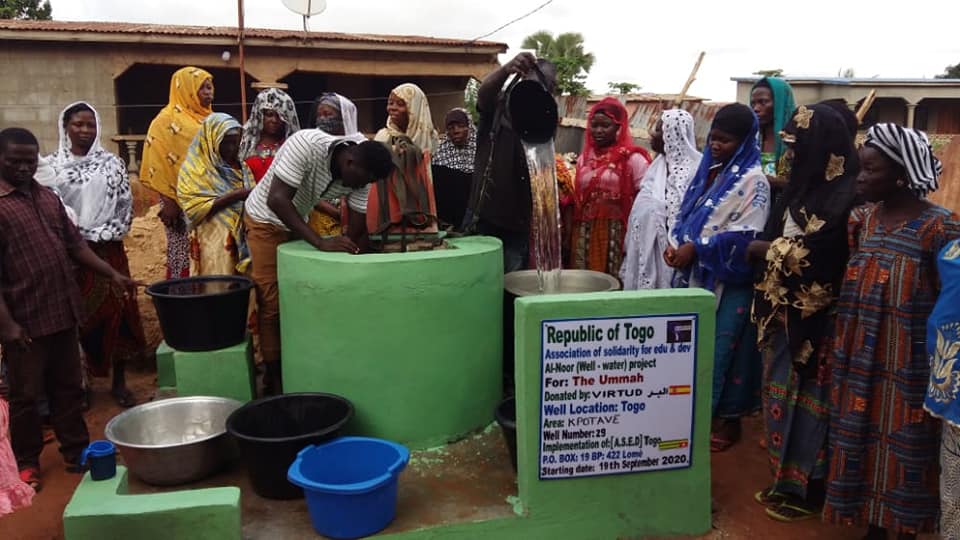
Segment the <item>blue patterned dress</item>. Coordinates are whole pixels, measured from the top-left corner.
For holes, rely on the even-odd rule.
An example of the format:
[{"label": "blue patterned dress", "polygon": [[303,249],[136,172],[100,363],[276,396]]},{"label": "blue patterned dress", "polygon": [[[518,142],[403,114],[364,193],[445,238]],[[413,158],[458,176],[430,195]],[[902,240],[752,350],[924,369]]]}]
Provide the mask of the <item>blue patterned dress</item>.
[{"label": "blue patterned dress", "polygon": [[897,229],[886,232],[878,218],[876,205],[856,208],[849,219],[850,258],[837,307],[837,325],[833,350],[829,359],[832,370],[829,446],[830,454],[824,520],[834,523],[859,526],[872,525],[889,529],[894,534],[932,533],[936,528],[939,504],[938,494],[940,423],[923,410],[930,372],[926,350],[926,324],[939,292],[936,255],[951,240],[960,236],[960,226],[957,215],[939,206],[930,206],[921,215]]}]

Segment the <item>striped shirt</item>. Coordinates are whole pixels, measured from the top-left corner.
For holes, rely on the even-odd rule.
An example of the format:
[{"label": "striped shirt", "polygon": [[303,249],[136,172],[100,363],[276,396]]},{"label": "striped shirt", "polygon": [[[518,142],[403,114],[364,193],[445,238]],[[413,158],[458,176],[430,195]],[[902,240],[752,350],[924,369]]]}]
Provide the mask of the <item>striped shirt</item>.
[{"label": "striped shirt", "polygon": [[361,213],[366,213],[368,185],[361,188],[351,188],[343,184],[341,180],[332,178],[331,160],[335,147],[344,144],[353,144],[367,140],[360,134],[336,137],[317,129],[305,129],[297,132],[287,139],[277,152],[273,162],[263,178],[251,192],[245,203],[245,212],[254,221],[273,224],[284,229],[288,229],[268,205],[268,197],[272,183],[277,180],[297,189],[292,202],[299,215],[306,221],[315,205],[321,201],[346,197],[350,208]]}]

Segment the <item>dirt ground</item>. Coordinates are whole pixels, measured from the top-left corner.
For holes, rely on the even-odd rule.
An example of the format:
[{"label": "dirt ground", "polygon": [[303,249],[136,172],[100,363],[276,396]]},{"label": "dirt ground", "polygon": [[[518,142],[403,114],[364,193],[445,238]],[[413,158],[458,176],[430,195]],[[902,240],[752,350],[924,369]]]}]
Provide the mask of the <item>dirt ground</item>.
[{"label": "dirt ground", "polygon": [[[702,536],[700,540],[739,539],[807,539],[854,540],[863,536],[864,530],[828,526],[816,519],[796,524],[782,524],[767,518],[762,509],[752,498],[754,492],[764,487],[768,479],[765,452],[756,444],[761,431],[760,419],[755,417],[747,420],[744,431],[744,440],[729,452],[712,455],[712,493],[718,507],[714,517],[714,528],[709,534]],[[65,473],[55,442],[46,446],[41,459],[44,478],[44,489],[36,496],[33,506],[17,513],[0,519],[0,540],[41,540],[62,538],[63,532],[61,518],[63,510],[80,480],[80,475]],[[96,380],[94,387],[96,392],[92,410],[88,413],[87,418],[92,438],[102,438],[105,423],[120,411],[108,394],[109,386],[107,380]],[[141,400],[150,399],[155,387],[155,375],[149,372],[133,372],[130,377],[131,388]],[[249,538],[267,538],[254,534]],[[253,508],[245,504],[247,511]],[[244,530],[252,532],[248,526]]]}]

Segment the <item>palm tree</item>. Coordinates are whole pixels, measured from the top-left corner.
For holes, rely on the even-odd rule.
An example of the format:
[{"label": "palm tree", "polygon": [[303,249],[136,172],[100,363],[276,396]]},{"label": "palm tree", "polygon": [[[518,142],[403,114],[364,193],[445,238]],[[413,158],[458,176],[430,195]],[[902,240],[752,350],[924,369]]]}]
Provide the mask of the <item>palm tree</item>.
[{"label": "palm tree", "polygon": [[588,93],[584,82],[595,61],[595,56],[591,53],[585,52],[583,35],[575,32],[562,33],[556,36],[548,31],[543,30],[526,37],[522,43],[522,48],[534,49],[538,56],[549,60],[557,66],[557,88],[561,93],[578,95]]}]

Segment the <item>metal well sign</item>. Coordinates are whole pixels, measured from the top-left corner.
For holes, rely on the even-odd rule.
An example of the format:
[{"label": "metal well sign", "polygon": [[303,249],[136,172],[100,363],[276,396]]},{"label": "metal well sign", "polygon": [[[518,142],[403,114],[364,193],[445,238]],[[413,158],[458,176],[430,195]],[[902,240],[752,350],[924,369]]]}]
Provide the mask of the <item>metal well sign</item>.
[{"label": "metal well sign", "polygon": [[618,474],[691,467],[696,355],[697,315],[677,315],[542,321],[539,479],[553,479]]}]

